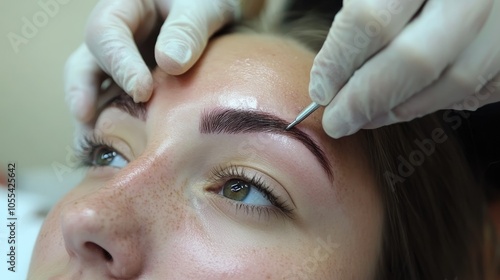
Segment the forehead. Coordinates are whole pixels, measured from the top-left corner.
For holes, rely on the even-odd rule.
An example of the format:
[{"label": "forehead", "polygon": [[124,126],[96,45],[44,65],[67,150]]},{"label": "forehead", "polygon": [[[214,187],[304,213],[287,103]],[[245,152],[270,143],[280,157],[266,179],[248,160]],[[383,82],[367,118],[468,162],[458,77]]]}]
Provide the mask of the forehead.
[{"label": "forehead", "polygon": [[314,54],[291,39],[277,37],[273,35],[251,34],[231,34],[218,37],[211,41],[202,57],[192,70],[181,76],[175,77],[169,76],[159,70],[154,73],[154,78],[157,85],[156,90],[159,94],[166,91],[174,92],[176,88],[180,88],[188,94],[178,98],[185,99],[195,99],[206,98],[205,104],[229,102],[233,105],[246,106],[250,109],[258,109],[273,113],[285,118],[292,118],[311,101],[308,96],[309,73],[314,59]]},{"label": "forehead", "polygon": [[[219,64],[223,70],[233,71],[243,78],[267,78],[292,85],[292,80],[294,86],[302,85],[301,89],[307,86],[310,71],[314,57],[314,54],[292,39],[275,35],[251,34],[232,34],[220,37],[211,42],[204,57],[205,63],[199,63],[200,69],[206,68],[208,64],[210,69],[212,69],[212,64]],[[300,92],[301,95],[307,94],[307,92]],[[283,86],[286,84],[278,84]]]}]

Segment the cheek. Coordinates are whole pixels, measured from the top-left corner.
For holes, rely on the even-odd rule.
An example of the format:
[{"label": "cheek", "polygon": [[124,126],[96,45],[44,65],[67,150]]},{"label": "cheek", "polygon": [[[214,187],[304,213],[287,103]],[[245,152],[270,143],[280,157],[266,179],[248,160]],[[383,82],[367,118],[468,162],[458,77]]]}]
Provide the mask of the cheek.
[{"label": "cheek", "polygon": [[[224,242],[217,240],[207,240],[201,235],[184,235],[182,239],[170,245],[152,259],[154,266],[147,270],[155,271],[154,279],[160,279],[162,275],[168,275],[175,279],[275,279],[288,279],[283,276],[288,275],[300,275],[304,273],[304,256],[314,256],[313,250],[295,245],[291,248],[272,246],[260,247],[256,244],[250,247],[234,245],[229,246]],[[306,276],[317,275],[326,275],[325,268],[317,266]],[[322,279],[315,276],[310,279]],[[238,239],[237,235],[230,238]]]}]

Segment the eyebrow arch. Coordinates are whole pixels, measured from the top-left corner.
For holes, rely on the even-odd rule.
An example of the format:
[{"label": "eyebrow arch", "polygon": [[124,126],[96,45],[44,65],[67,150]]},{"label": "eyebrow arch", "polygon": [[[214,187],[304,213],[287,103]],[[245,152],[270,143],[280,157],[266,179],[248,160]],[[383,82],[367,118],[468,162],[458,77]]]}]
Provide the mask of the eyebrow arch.
[{"label": "eyebrow arch", "polygon": [[108,108],[114,107],[142,121],[146,121],[147,117],[147,110],[146,103],[136,103],[128,94],[123,91],[122,90],[119,94],[108,101],[99,109],[99,114],[103,111]]},{"label": "eyebrow arch", "polygon": [[295,127],[287,131],[285,129],[289,123],[283,119],[271,114],[265,112],[252,110],[243,110],[220,108],[202,113],[199,129],[200,133],[205,134],[220,134],[257,133],[272,133],[287,136],[299,141],[313,154],[327,174],[330,181],[334,181],[330,163],[324,152],[314,140],[302,131]]}]

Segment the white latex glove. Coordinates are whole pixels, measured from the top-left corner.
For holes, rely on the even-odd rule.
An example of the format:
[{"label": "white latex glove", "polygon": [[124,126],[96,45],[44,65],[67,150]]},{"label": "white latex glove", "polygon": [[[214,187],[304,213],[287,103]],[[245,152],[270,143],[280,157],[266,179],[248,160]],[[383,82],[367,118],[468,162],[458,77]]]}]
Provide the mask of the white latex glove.
[{"label": "white latex glove", "polygon": [[97,97],[104,74],[103,71],[112,77],[114,81],[138,102],[145,102],[150,98],[153,88],[153,82],[151,74],[140,53],[137,46],[146,40],[152,31],[156,28],[158,23],[162,24],[161,30],[156,42],[155,51],[155,58],[159,67],[169,74],[176,75],[184,73],[197,61],[204,49],[210,36],[229,21],[239,17],[240,5],[240,0],[101,0],[96,6],[90,16],[86,29],[86,42],[76,50],[67,61],[65,69],[65,86],[66,100],[72,112],[80,122],[87,122],[94,117]]},{"label": "white latex glove", "polygon": [[309,90],[312,100],[326,107],[323,116],[323,127],[327,134],[335,138],[352,134],[363,128],[373,128],[414,119],[441,109],[474,110],[483,105],[500,101],[500,0],[351,0],[344,2],[344,7],[336,16],[323,47],[316,57],[313,65]]}]

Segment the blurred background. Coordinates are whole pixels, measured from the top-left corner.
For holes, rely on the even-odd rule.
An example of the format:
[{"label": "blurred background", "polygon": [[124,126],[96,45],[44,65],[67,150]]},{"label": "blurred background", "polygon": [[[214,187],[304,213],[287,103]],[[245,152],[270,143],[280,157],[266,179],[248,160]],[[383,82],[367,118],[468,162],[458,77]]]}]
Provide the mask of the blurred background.
[{"label": "blurred background", "polygon": [[4,164],[9,161],[16,161],[21,168],[44,167],[50,166],[54,162],[65,162],[67,152],[65,147],[72,144],[72,121],[64,103],[63,82],[63,69],[65,60],[82,41],[86,19],[97,0],[78,1],[74,0],[17,0],[15,1],[1,1],[0,6],[0,36],[1,62],[0,66],[1,82],[0,86],[2,97],[0,101],[0,125],[1,131],[0,162]]},{"label": "blurred background", "polygon": [[8,271],[6,251],[7,245],[7,228],[3,225],[7,220],[7,192],[5,188],[0,187],[0,255],[0,279],[25,279],[32,248],[39,228],[45,215],[53,203],[69,189],[77,183],[81,175],[71,152],[72,138],[72,120],[64,101],[63,84],[63,68],[66,59],[83,40],[84,25],[89,14],[98,0],[18,0],[0,2],[0,62],[0,93],[0,173],[7,173],[7,163],[16,162],[16,178],[17,254],[16,273]]}]

